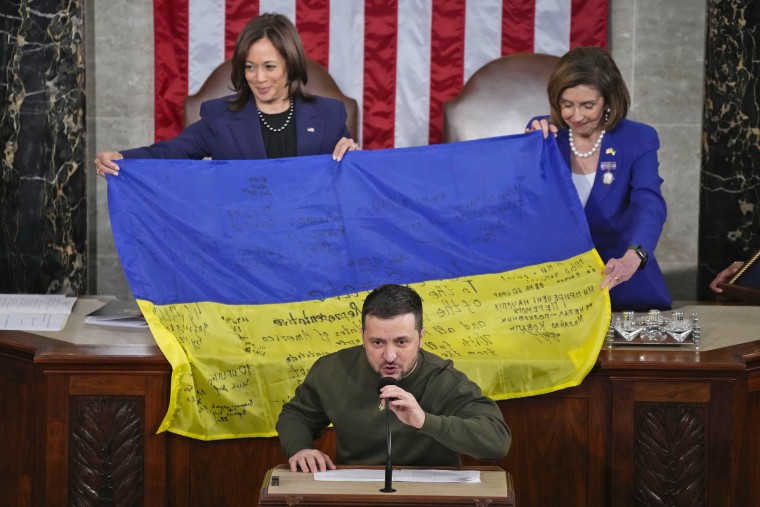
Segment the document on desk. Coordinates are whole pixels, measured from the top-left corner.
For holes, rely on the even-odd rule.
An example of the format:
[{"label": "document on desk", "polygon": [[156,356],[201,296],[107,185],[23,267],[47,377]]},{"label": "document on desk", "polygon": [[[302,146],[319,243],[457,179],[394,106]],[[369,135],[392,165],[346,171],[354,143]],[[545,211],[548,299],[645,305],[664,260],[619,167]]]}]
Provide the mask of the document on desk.
[{"label": "document on desk", "polygon": [[86,315],[84,322],[87,324],[107,326],[148,328],[148,325],[136,302],[133,300],[126,301],[122,300],[115,300],[107,303],[102,307]]},{"label": "document on desk", "polygon": [[[400,469],[393,471],[393,480],[400,482],[409,482],[432,483],[438,482],[455,483],[481,483],[480,470],[452,470],[430,469]],[[317,472],[313,474],[315,481],[354,481],[383,482],[385,478],[385,469],[339,469],[322,472]]]},{"label": "document on desk", "polygon": [[76,297],[69,297],[61,295],[0,294],[0,330],[43,331],[59,331],[63,329],[77,299]]}]

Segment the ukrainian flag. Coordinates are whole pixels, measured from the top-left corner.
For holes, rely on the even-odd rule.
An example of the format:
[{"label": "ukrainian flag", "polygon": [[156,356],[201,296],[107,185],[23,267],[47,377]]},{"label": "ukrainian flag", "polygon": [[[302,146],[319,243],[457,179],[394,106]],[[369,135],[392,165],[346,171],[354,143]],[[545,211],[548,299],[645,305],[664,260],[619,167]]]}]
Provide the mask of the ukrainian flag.
[{"label": "ukrainian flag", "polygon": [[258,161],[123,160],[119,177],[108,177],[108,199],[115,242],[126,276],[157,342],[173,367],[170,406],[160,429],[199,439],[272,436],[280,409],[318,357],[361,342],[360,308],[368,291],[386,282],[412,285],[424,299],[426,335],[423,347],[451,360],[495,400],[540,394],[579,384],[595,362],[610,321],[608,292],[600,289],[603,265],[593,246],[581,205],[553,138],[532,134],[414,148],[351,152],[338,164],[329,155]]}]

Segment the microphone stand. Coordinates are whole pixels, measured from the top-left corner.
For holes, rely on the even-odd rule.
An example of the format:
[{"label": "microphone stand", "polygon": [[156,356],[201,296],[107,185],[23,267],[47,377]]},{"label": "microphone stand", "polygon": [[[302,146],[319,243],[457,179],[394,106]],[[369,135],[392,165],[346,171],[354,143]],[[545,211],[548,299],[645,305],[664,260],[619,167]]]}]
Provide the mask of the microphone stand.
[{"label": "microphone stand", "polygon": [[385,484],[384,488],[379,490],[380,492],[387,493],[394,493],[396,490],[392,488],[392,466],[391,451],[392,447],[391,436],[390,416],[392,412],[387,404],[390,401],[386,401],[386,422],[387,458],[385,468]]}]

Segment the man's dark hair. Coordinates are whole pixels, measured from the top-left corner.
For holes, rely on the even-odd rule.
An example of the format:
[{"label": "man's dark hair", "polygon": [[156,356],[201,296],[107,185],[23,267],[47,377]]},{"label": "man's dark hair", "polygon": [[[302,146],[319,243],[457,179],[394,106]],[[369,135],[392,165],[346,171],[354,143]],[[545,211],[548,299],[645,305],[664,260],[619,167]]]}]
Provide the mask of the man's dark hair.
[{"label": "man's dark hair", "polygon": [[400,315],[404,315],[410,313],[414,314],[415,320],[415,326],[418,332],[422,329],[423,322],[422,307],[422,300],[416,291],[406,286],[394,284],[388,284],[377,287],[365,299],[362,310],[362,328],[365,327],[366,316],[370,315],[382,319],[389,319]]}]

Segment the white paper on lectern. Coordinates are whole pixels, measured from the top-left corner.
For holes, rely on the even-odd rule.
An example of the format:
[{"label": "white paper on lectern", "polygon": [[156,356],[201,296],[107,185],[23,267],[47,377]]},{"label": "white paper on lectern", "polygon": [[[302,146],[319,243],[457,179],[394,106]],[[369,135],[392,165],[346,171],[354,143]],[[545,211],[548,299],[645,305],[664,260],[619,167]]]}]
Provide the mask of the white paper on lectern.
[{"label": "white paper on lectern", "polygon": [[14,294],[0,294],[0,329],[5,330],[40,331],[59,331],[63,329],[77,299],[76,297],[69,297],[62,295],[36,295]]},{"label": "white paper on lectern", "polygon": [[[432,483],[436,482],[459,483],[481,483],[479,470],[449,470],[427,469],[401,469],[393,471],[393,480],[399,482],[409,482]],[[321,481],[355,481],[384,482],[386,472],[382,469],[340,469],[323,472],[317,472],[313,474],[314,480]]]}]

